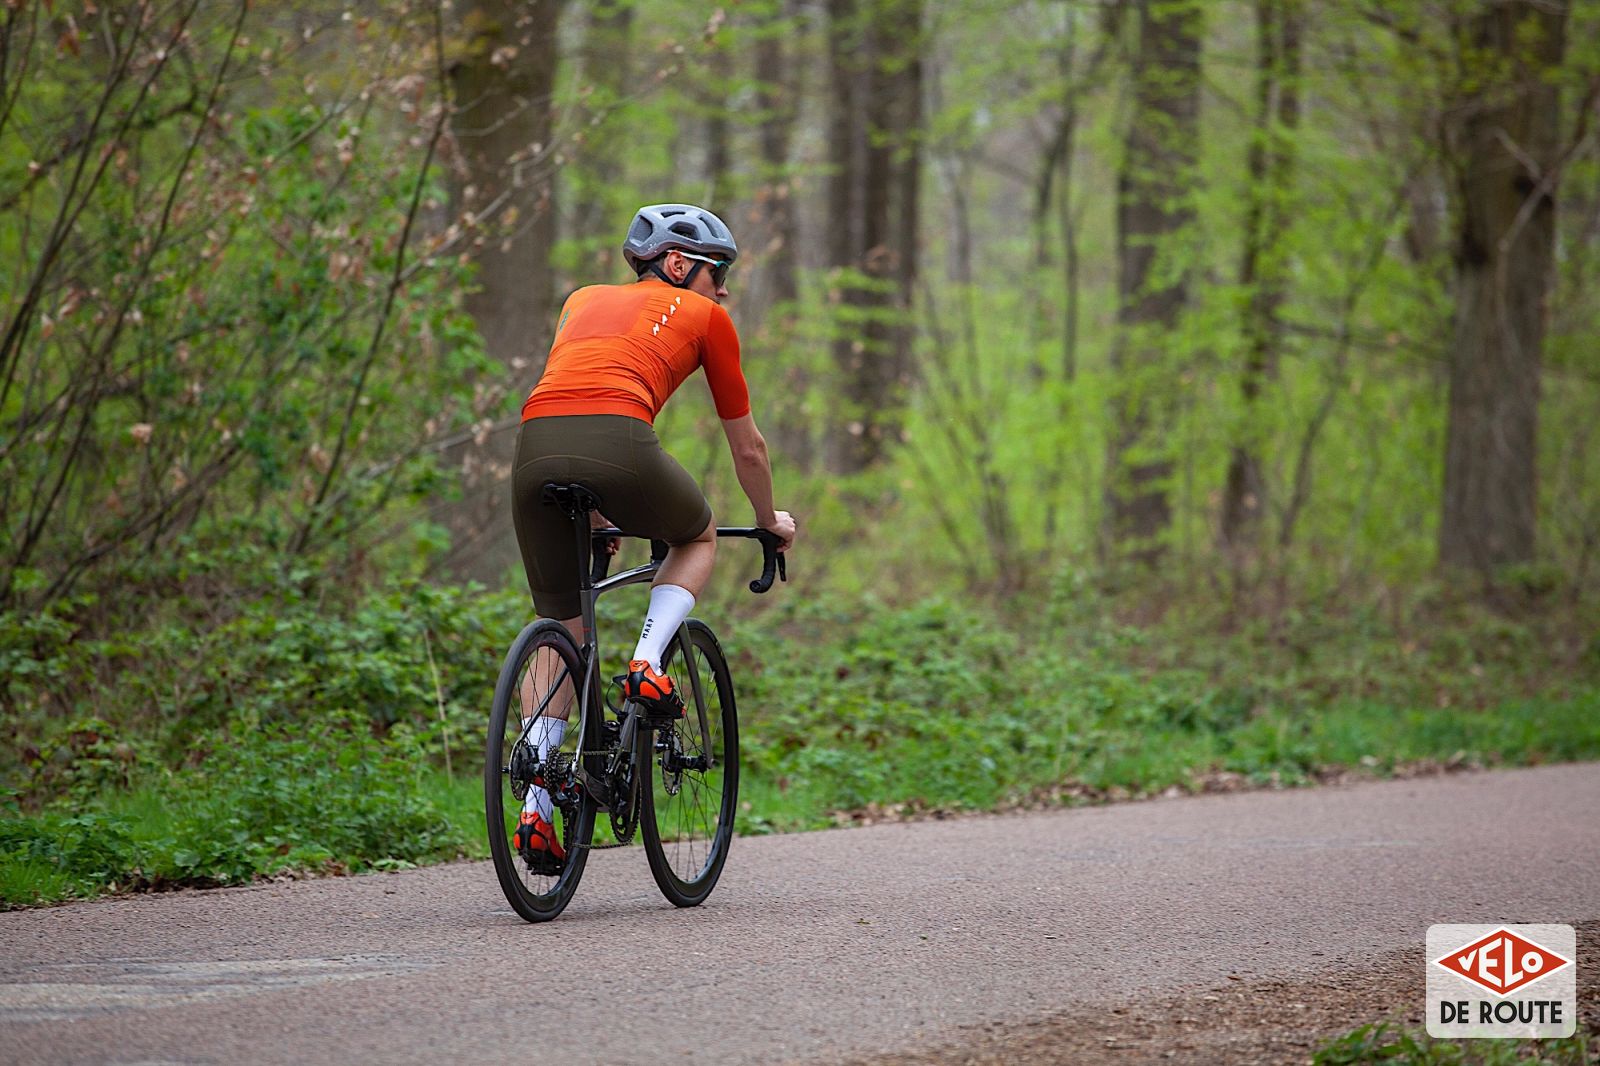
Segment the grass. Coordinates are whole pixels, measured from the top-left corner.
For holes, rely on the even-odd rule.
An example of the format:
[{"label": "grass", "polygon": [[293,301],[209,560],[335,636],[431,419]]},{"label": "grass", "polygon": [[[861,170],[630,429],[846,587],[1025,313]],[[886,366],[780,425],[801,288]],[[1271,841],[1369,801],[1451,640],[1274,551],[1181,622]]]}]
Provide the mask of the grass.
[{"label": "grass", "polygon": [[1379,1023],[1358,1028],[1319,1047],[1312,1057],[1313,1066],[1356,1066],[1360,1064],[1382,1063],[1397,1066],[1588,1066],[1595,1041],[1581,1031],[1566,1039],[1530,1040],[1476,1039],[1472,1040],[1435,1040],[1422,1031],[1391,1023]]},{"label": "grass", "polygon": [[6,906],[42,903],[111,891],[235,884],[292,871],[345,872],[392,868],[472,854],[468,829],[472,798],[463,781],[449,782],[425,764],[410,763],[400,745],[375,739],[363,723],[346,716],[305,731],[276,727],[255,731],[237,730],[199,766],[176,770],[129,790],[98,790],[68,798],[37,812],[25,813],[13,804],[0,824],[0,878]]},{"label": "grass", "polygon": [[782,626],[737,637],[748,823],[783,830],[829,824],[840,810],[874,807],[992,809],[1051,799],[1080,801],[1205,788],[1223,778],[1242,785],[1295,785],[1316,782],[1337,767],[1380,775],[1421,762],[1479,765],[1520,765],[1600,757],[1600,682],[1582,673],[1525,687],[1520,682],[1534,655],[1484,669],[1452,632],[1449,657],[1407,652],[1378,663],[1384,641],[1321,629],[1307,654],[1287,647],[1117,626],[1100,618],[1075,626],[1047,622],[1031,635],[935,601],[904,609],[874,611],[847,621],[818,610],[795,610]]}]

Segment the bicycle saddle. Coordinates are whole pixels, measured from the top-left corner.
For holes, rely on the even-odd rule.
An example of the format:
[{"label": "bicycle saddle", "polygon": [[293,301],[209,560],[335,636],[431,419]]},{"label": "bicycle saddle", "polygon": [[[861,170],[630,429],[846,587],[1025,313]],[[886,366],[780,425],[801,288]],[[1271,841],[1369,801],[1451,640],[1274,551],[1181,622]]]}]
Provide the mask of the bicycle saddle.
[{"label": "bicycle saddle", "polygon": [[563,484],[556,482],[549,482],[542,487],[541,498],[545,504],[557,506],[570,517],[578,517],[587,513],[601,510],[602,505],[599,495],[582,484]]}]

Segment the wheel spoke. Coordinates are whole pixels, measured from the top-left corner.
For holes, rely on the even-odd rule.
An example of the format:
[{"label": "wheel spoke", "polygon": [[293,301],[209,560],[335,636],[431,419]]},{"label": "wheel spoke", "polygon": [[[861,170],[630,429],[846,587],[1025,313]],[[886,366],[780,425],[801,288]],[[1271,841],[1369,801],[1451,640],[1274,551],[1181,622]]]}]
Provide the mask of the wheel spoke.
[{"label": "wheel spoke", "polygon": [[734,711],[731,680],[714,638],[700,623],[691,623],[692,645],[685,651],[675,639],[668,658],[675,658],[682,691],[694,704],[668,735],[662,760],[651,786],[653,812],[645,833],[652,869],[666,897],[680,905],[691,905],[705,898],[719,875],[730,840],[737,785],[736,715]]},{"label": "wheel spoke", "polygon": [[[497,687],[490,719],[491,736],[485,775],[486,814],[492,855],[501,886],[514,909],[529,922],[554,918],[564,908],[580,878],[593,818],[592,804],[572,787],[571,760],[577,744],[581,716],[576,714],[579,661],[570,637],[557,622],[539,622],[527,628],[514,645]],[[515,837],[524,803],[535,787],[544,788],[549,806],[533,805],[531,809],[548,810],[548,821],[567,856],[564,862],[554,859],[546,848],[537,847],[520,854]],[[526,721],[541,716],[569,715],[571,726],[558,749],[540,761],[537,750],[520,743]]]}]

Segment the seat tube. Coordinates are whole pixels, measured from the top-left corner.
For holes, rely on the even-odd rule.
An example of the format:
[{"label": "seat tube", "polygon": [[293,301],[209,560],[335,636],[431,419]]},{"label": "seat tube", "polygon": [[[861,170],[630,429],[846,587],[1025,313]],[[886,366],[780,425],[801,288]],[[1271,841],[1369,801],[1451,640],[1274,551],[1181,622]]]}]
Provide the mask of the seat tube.
[{"label": "seat tube", "polygon": [[592,538],[590,531],[587,512],[581,512],[573,517],[577,538],[580,585],[580,603],[584,646],[591,648],[595,645],[596,620],[594,586],[591,571]]}]

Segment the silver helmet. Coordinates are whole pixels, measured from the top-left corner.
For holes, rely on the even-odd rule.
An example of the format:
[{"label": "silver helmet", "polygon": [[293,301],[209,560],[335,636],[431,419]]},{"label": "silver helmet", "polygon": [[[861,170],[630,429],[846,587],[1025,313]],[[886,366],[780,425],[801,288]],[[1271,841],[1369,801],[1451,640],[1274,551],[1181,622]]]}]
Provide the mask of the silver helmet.
[{"label": "silver helmet", "polygon": [[623,246],[623,255],[634,272],[642,270],[642,265],[673,249],[714,257],[732,262],[738,255],[737,245],[728,227],[717,215],[700,207],[684,204],[659,204],[640,208],[634,217]]}]

